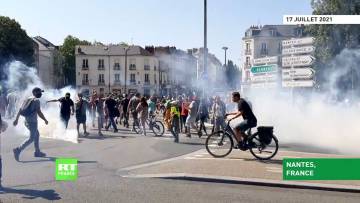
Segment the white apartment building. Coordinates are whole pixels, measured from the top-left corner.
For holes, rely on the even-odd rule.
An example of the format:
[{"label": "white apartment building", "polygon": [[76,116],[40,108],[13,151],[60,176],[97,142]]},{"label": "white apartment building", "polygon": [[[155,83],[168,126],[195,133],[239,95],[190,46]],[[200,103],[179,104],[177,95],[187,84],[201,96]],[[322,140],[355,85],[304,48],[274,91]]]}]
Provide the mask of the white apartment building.
[{"label": "white apartment building", "polygon": [[53,44],[44,38],[40,37],[41,36],[37,36],[32,38],[35,44],[34,48],[35,58],[35,62],[39,77],[45,86],[52,88],[56,88],[64,86],[64,79],[62,71],[62,58],[59,52],[58,47]]},{"label": "white apartment building", "polygon": [[[250,76],[250,68],[254,65],[253,61],[258,58],[276,56],[280,59],[282,54],[282,40],[298,37],[301,37],[303,34],[304,27],[295,25],[266,25],[262,26],[252,26],[246,30],[245,35],[242,39],[243,41],[242,48],[243,52],[241,57],[244,63],[242,67],[243,74],[242,75],[242,87],[247,87],[251,83]],[[279,66],[281,63],[281,59],[278,62]]]},{"label": "white apartment building", "polygon": [[[161,74],[159,68],[159,63],[158,59],[140,46],[131,46],[127,47],[122,45],[111,45],[107,46],[99,45],[80,45],[75,48],[76,64],[76,83],[77,89],[89,95],[93,88],[94,89],[101,93],[117,92],[118,93],[134,93],[138,92],[142,94],[149,95],[157,94],[159,91],[159,80],[166,81],[166,74]],[[158,78],[162,75],[163,78]]]}]

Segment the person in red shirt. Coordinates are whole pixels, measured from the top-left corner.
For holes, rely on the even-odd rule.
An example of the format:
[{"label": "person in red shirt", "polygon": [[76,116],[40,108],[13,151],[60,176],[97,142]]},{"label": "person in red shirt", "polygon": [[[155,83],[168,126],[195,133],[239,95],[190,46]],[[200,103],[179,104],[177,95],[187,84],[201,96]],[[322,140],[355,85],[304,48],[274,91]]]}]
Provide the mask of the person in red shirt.
[{"label": "person in red shirt", "polygon": [[[186,125],[185,125],[188,114],[189,104],[190,106],[189,98],[185,98],[182,103],[181,106],[181,120],[180,118],[181,126],[181,132],[183,133],[187,133],[187,129]],[[184,132],[183,130],[183,126],[185,127]]]}]

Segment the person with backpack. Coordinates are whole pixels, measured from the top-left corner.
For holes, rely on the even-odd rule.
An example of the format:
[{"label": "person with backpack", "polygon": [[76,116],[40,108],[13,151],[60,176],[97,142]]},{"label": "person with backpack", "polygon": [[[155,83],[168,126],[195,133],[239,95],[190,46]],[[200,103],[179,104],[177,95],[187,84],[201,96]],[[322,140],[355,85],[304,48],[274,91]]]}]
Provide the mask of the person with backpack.
[{"label": "person with backpack", "polygon": [[[0,139],[1,137],[2,132],[6,132],[5,131],[7,128],[7,124],[6,122],[2,120],[2,117],[0,113]],[[1,149],[0,152],[0,190],[2,187],[2,164]],[[1,148],[1,138],[0,140],[0,150]]]},{"label": "person with backpack", "polygon": [[82,93],[79,93],[78,96],[78,100],[75,105],[75,109],[77,125],[77,129],[78,137],[80,137],[80,135],[79,128],[81,123],[83,126],[84,133],[84,137],[87,137],[89,134],[86,129],[86,114],[88,106],[88,102],[87,101],[83,99],[83,97]]},{"label": "person with backpack", "polygon": [[21,152],[22,151],[29,145],[33,142],[34,142],[35,151],[34,156],[37,157],[45,157],[46,155],[45,153],[41,152],[39,145],[39,139],[40,135],[38,129],[38,121],[37,116],[39,116],[44,121],[47,126],[48,122],[48,121],[43,114],[41,110],[40,103],[40,99],[42,95],[43,90],[37,87],[35,87],[32,91],[33,97],[26,99],[17,114],[15,120],[12,125],[16,126],[18,123],[19,117],[21,116],[25,117],[25,125],[28,129],[30,132],[30,137],[22,144],[18,147],[14,149],[13,150],[14,156],[16,161],[19,161],[19,157]]}]

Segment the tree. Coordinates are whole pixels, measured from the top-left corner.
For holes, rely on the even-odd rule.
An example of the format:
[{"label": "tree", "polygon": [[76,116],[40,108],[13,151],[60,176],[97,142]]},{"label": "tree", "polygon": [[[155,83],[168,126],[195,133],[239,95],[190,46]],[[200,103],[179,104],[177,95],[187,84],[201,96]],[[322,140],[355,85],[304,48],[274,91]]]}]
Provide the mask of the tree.
[{"label": "tree", "polygon": [[239,69],[233,62],[234,61],[228,60],[227,66],[224,68],[226,68],[225,72],[226,78],[227,83],[229,88],[235,89],[239,86],[241,79],[241,73]]},{"label": "tree", "polygon": [[75,46],[78,45],[91,45],[91,43],[85,40],[81,40],[73,36],[69,35],[64,39],[64,43],[63,44],[60,48],[60,52],[63,57],[64,60],[63,65],[63,71],[65,79],[65,84],[74,86],[76,83],[76,77],[75,56]]},{"label": "tree", "polygon": [[[338,69],[344,69],[348,66],[329,66],[330,62],[345,49],[358,49],[360,42],[360,26],[358,25],[320,24],[322,25],[311,25],[306,28],[306,30],[311,36],[315,37],[315,44],[316,48],[315,55],[317,61],[314,65],[316,69],[317,81],[322,90],[326,86],[325,84],[328,79],[328,74],[331,72],[338,71]],[[313,15],[360,15],[360,0],[312,0]],[[353,77],[351,71],[348,71],[342,78],[340,83],[347,82]],[[346,90],[347,88],[344,89],[344,84],[337,84],[341,90]]]},{"label": "tree", "polygon": [[[4,70],[4,64],[12,60],[18,60],[22,62],[27,65],[33,65],[34,61],[33,54],[34,56],[34,48],[32,39],[27,35],[26,31],[22,29],[20,24],[13,19],[4,16],[0,16],[0,80],[4,79],[6,78]],[[5,76],[4,78],[1,76]]]}]

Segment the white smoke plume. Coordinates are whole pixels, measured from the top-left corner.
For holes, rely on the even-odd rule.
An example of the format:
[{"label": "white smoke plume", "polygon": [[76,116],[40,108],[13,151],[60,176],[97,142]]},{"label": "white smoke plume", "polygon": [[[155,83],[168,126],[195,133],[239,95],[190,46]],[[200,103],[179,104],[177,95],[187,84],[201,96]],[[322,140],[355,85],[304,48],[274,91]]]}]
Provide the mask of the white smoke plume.
[{"label": "white smoke plume", "polygon": [[[52,103],[46,104],[46,100],[58,99],[64,96],[66,92],[69,92],[74,102],[76,98],[75,90],[69,87],[66,87],[59,90],[47,88],[45,87],[38,76],[35,68],[29,67],[18,61],[8,63],[6,68],[8,79],[6,84],[10,91],[15,92],[18,98],[17,110],[24,100],[32,95],[32,89],[35,87],[40,87],[45,91],[40,99],[41,103],[42,111],[49,122],[48,126],[38,117],[38,121],[40,136],[43,137],[62,140],[69,141],[74,143],[78,142],[76,129],[74,127],[75,119],[71,117],[67,131],[60,119],[60,107],[59,103]],[[19,124],[15,127],[11,125],[12,121],[8,120],[9,124],[9,129],[4,133],[20,135],[28,135],[29,132],[23,124],[24,118],[20,116]]]},{"label": "white smoke plume", "polygon": [[274,126],[276,135],[279,139],[281,144],[295,143],[304,146],[314,147],[334,153],[360,155],[360,148],[357,143],[360,143],[360,101],[352,91],[345,95],[337,85],[340,78],[351,71],[355,74],[359,74],[359,70],[355,71],[358,67],[360,56],[360,50],[345,50],[335,58],[327,67],[329,71],[327,85],[329,90],[325,92],[315,92],[314,90],[300,93],[298,92],[291,96],[290,91],[278,90],[277,89],[258,92],[252,91],[243,95],[249,98],[253,105],[254,111],[258,119],[258,125],[269,125]]}]

